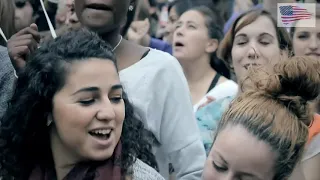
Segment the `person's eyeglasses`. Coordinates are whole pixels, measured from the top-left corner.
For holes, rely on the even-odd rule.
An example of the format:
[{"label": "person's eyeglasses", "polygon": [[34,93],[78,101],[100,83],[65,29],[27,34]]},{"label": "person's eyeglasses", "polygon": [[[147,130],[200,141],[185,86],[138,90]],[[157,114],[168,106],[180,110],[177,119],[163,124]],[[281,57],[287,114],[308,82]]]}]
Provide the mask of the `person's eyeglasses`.
[{"label": "person's eyeglasses", "polygon": [[17,8],[22,8],[26,5],[27,1],[25,0],[15,0],[15,4]]}]

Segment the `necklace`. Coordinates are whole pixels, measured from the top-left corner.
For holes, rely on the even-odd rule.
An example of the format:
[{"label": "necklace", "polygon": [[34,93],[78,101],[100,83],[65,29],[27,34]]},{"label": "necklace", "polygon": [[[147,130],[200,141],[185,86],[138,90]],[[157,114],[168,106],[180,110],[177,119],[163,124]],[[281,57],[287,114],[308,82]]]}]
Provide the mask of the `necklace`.
[{"label": "necklace", "polygon": [[116,50],[116,49],[120,44],[122,41],[123,38],[120,34],[120,39],[116,46],[112,49],[112,51]]}]

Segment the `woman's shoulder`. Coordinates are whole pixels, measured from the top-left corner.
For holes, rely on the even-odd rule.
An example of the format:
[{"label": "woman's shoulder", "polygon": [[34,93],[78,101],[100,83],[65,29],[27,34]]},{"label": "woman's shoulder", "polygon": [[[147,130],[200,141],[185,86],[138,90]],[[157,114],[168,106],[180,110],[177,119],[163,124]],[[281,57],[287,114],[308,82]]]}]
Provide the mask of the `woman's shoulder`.
[{"label": "woman's shoulder", "polygon": [[[145,54],[141,60],[129,67],[120,71],[122,74],[126,72],[133,71],[137,72],[137,69],[142,73],[147,71],[155,74],[159,72],[160,71],[168,71],[176,69],[179,69],[179,71],[182,71],[182,68],[177,59],[168,53],[164,52],[154,49],[149,48],[149,50],[147,54]],[[145,71],[141,71],[142,69]]]},{"label": "woman's shoulder", "polygon": [[167,81],[169,80],[174,83],[184,81],[185,85],[187,84],[182,68],[179,62],[174,57],[167,53],[154,49],[150,49],[148,53],[138,62],[127,68],[120,71],[120,78],[122,82],[126,87],[129,84],[133,85],[142,84],[146,87],[146,84],[150,85],[151,84],[153,88],[155,84],[160,84],[166,87],[161,88],[169,88],[172,84]]},{"label": "woman's shoulder", "polygon": [[177,68],[182,69],[182,68],[180,64],[176,58],[170,54],[166,52],[161,51],[156,49],[151,49],[151,47],[149,52],[141,61],[148,63],[151,63],[155,65],[153,66],[160,68],[158,69],[167,68]]},{"label": "woman's shoulder", "polygon": [[143,162],[141,160],[137,159],[135,163],[134,162],[132,169],[133,167],[133,179],[131,180],[164,180],[164,178],[154,169]]},{"label": "woman's shoulder", "polygon": [[217,100],[214,101],[205,106],[199,110],[197,111],[196,116],[203,116],[201,115],[206,114],[213,115],[209,117],[216,116],[216,114],[219,119],[223,112],[224,112],[235,97],[236,95],[234,94],[232,95],[226,96]]},{"label": "woman's shoulder", "polygon": [[216,131],[221,118],[225,110],[227,109],[231,102],[234,98],[234,96],[228,96],[210,103],[197,111],[195,115],[197,120],[197,122],[204,145],[207,155],[209,154],[210,149],[212,145],[214,135]]},{"label": "woman's shoulder", "polygon": [[149,54],[148,52],[147,56],[145,56],[146,59],[151,58],[162,58],[160,59],[164,58],[164,61],[170,60],[174,60],[175,59],[174,56],[173,56],[170,54],[166,52],[155,49],[149,48]]},{"label": "woman's shoulder", "polygon": [[222,82],[218,84],[208,92],[206,96],[210,96],[218,100],[226,98],[235,96],[238,92],[239,87],[238,86],[234,81],[230,80],[226,79],[228,80]]}]

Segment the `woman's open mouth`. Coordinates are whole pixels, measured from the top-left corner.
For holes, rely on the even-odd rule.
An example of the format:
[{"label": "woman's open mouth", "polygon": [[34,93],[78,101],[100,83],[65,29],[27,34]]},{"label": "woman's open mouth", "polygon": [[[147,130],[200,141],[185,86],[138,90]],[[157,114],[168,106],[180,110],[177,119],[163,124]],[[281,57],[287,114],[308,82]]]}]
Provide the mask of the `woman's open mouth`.
[{"label": "woman's open mouth", "polygon": [[96,138],[103,140],[105,140],[109,139],[112,132],[112,129],[102,129],[98,130],[95,130],[89,131],[89,134]]},{"label": "woman's open mouth", "polygon": [[106,11],[112,11],[112,8],[110,6],[103,4],[91,3],[93,4],[90,4],[86,5],[86,8],[97,10]]}]

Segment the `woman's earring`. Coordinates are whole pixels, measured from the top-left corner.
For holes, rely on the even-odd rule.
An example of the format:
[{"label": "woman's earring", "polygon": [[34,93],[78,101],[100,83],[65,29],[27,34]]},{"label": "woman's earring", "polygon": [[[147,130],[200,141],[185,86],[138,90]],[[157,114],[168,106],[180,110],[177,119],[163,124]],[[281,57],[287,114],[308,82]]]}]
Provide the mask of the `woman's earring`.
[{"label": "woman's earring", "polygon": [[134,7],[135,6],[131,5],[129,7],[129,11],[133,11]]},{"label": "woman's earring", "polygon": [[47,120],[47,125],[49,128],[50,124],[51,126],[52,120]]},{"label": "woman's earring", "polygon": [[52,116],[50,114],[47,118],[47,123],[46,124],[48,128],[52,123],[53,121],[52,120]]}]

